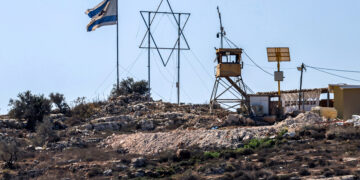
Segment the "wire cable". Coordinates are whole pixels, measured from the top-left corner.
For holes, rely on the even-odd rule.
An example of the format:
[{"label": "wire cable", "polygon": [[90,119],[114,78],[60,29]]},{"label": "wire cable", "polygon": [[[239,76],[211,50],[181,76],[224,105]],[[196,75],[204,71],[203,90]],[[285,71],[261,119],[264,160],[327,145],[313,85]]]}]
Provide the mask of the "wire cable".
[{"label": "wire cable", "polygon": [[352,73],[360,73],[360,71],[347,70],[335,69],[327,68],[317,67],[306,65],[307,67],[320,69],[324,70],[333,71],[343,72]]},{"label": "wire cable", "polygon": [[246,52],[247,51],[243,51],[246,56],[247,56],[250,61],[252,61],[253,64],[265,73],[271,76],[275,76],[273,74],[267,71],[256,63]]},{"label": "wire cable", "polygon": [[[256,63],[246,52],[247,51],[243,50],[244,54],[247,56],[250,61],[252,61],[252,63],[265,73],[271,76],[275,76],[273,74],[267,71]],[[225,37],[225,39],[235,46],[237,48],[239,48],[236,44],[232,42],[229,38]]]},{"label": "wire cable", "polygon": [[359,82],[360,82],[360,80],[347,77],[343,76],[328,72],[325,71],[317,68],[315,67],[305,65],[306,67],[311,68],[324,73],[334,76],[345,79],[354,81]]}]

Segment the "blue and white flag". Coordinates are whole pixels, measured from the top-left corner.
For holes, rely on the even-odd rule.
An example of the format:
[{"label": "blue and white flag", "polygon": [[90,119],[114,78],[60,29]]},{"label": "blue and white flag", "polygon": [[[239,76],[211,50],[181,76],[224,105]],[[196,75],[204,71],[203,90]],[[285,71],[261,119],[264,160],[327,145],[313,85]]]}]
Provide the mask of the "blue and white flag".
[{"label": "blue and white flag", "polygon": [[87,26],[87,30],[88,32],[93,31],[98,28],[102,26],[111,25],[113,25],[117,23],[117,0],[105,0],[92,9],[87,10],[86,13],[90,18],[92,18],[90,23]]}]

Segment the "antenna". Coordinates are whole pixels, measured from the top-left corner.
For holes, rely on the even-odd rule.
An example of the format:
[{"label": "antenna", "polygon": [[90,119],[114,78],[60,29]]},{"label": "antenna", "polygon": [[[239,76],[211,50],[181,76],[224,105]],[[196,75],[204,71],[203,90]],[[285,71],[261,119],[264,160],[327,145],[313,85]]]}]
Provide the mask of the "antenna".
[{"label": "antenna", "polygon": [[217,33],[217,38],[221,38],[221,48],[223,48],[223,39],[226,34],[226,33],[222,24],[221,12],[220,11],[219,6],[217,6],[218,16],[219,14],[220,26],[220,31],[221,32]]}]

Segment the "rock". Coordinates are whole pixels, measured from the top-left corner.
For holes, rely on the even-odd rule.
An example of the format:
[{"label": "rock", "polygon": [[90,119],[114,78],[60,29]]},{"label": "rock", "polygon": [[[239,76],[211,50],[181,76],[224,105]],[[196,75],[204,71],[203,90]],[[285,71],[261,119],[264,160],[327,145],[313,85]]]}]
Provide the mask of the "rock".
[{"label": "rock", "polygon": [[276,116],[266,116],[262,119],[265,121],[271,124],[275,123],[276,121]]},{"label": "rock", "polygon": [[185,149],[179,149],[178,151],[177,149],[176,156],[179,160],[183,160],[188,159],[191,157],[191,152]]},{"label": "rock", "polygon": [[250,126],[255,124],[255,121],[250,118],[246,118],[245,123],[246,125]]},{"label": "rock", "polygon": [[61,122],[59,121],[54,121],[53,125],[54,123],[53,128],[55,130],[63,130],[67,128],[68,127]]},{"label": "rock", "polygon": [[140,123],[140,126],[143,131],[150,131],[155,129],[155,128],[154,124],[152,120],[142,120],[138,123]]},{"label": "rock", "polygon": [[42,147],[35,147],[36,152],[37,151],[44,150],[44,148]]},{"label": "rock", "polygon": [[121,128],[120,127],[117,123],[109,122],[104,122],[106,123],[102,123],[94,124],[93,127],[95,131],[117,131]]},{"label": "rock", "polygon": [[290,138],[295,137],[296,133],[294,132],[288,132],[284,134],[283,137],[292,137]]},{"label": "rock", "polygon": [[105,176],[112,176],[112,170],[110,169],[106,170],[103,172],[104,177]]},{"label": "rock", "polygon": [[237,124],[239,121],[240,120],[237,114],[229,114],[226,120],[225,121],[228,125]]},{"label": "rock", "polygon": [[123,171],[128,169],[128,167],[126,165],[122,164],[117,164],[113,167],[114,171],[120,171],[118,172]]},{"label": "rock", "polygon": [[35,147],[31,145],[30,145],[26,147],[26,150],[29,151],[35,151]]},{"label": "rock", "polygon": [[0,122],[0,128],[6,128],[21,129],[25,127],[25,126],[22,122],[15,119],[1,119]]},{"label": "rock", "polygon": [[140,158],[133,158],[131,161],[131,166],[135,168],[137,168],[144,167],[146,164],[146,159],[142,157],[138,157]]},{"label": "rock", "polygon": [[144,177],[145,176],[145,172],[143,170],[139,170],[135,172],[135,177]]},{"label": "rock", "polygon": [[348,166],[352,166],[353,167],[357,166],[357,165],[359,161],[357,158],[353,158],[349,157],[347,158],[343,158],[344,163],[348,165]]},{"label": "rock", "polygon": [[48,116],[50,120],[54,121],[55,120],[62,121],[62,122],[66,120],[66,116],[64,114],[60,113],[56,114],[51,114]]}]

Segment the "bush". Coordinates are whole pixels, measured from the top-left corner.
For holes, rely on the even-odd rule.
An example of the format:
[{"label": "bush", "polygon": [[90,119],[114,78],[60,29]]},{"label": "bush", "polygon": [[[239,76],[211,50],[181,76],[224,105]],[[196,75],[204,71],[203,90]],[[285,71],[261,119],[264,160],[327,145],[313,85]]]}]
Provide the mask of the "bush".
[{"label": "bush", "polygon": [[204,157],[207,159],[219,158],[220,157],[220,153],[218,152],[204,152]]},{"label": "bush", "polygon": [[95,103],[97,102],[91,103],[87,103],[85,99],[85,97],[78,97],[74,102],[75,105],[74,108],[72,108],[71,112],[72,118],[78,119],[83,121],[92,116],[97,112],[101,105],[101,103]]},{"label": "bush", "polygon": [[147,93],[149,89],[148,88],[148,82],[144,80],[138,81],[135,82],[133,78],[128,77],[128,78],[121,81],[119,85],[119,89],[117,89],[117,85],[115,84],[111,92],[111,97],[116,97],[122,95],[126,95],[134,93],[139,93],[137,94],[143,95]]},{"label": "bush", "polygon": [[54,103],[58,109],[59,109],[60,113],[64,114],[68,114],[70,112],[70,108],[68,104],[65,102],[65,98],[63,94],[57,93],[56,94],[52,93],[49,96],[52,103]]},{"label": "bush", "polygon": [[13,169],[15,168],[14,164],[17,160],[17,155],[19,151],[17,142],[15,141],[6,142],[5,140],[1,140],[0,143],[0,155],[1,159],[5,162],[4,169]]},{"label": "bush", "polygon": [[248,149],[266,148],[269,148],[273,146],[274,144],[275,146],[275,142],[274,140],[265,138],[266,139],[251,139],[249,143],[247,145],[243,146]]},{"label": "bush", "polygon": [[26,129],[34,131],[37,121],[38,121],[42,122],[44,115],[45,115],[49,114],[51,110],[51,106],[50,101],[42,95],[34,95],[29,91],[25,91],[27,92],[21,93],[19,94],[17,100],[10,99],[9,104],[11,107],[9,114],[12,118],[15,118],[20,120],[24,118],[27,122]]},{"label": "bush", "polygon": [[36,131],[36,137],[32,140],[34,145],[37,146],[42,146],[46,144],[48,142],[55,142],[59,140],[59,138],[56,133],[53,129],[53,125],[49,119],[45,117],[44,122],[37,126]]}]

